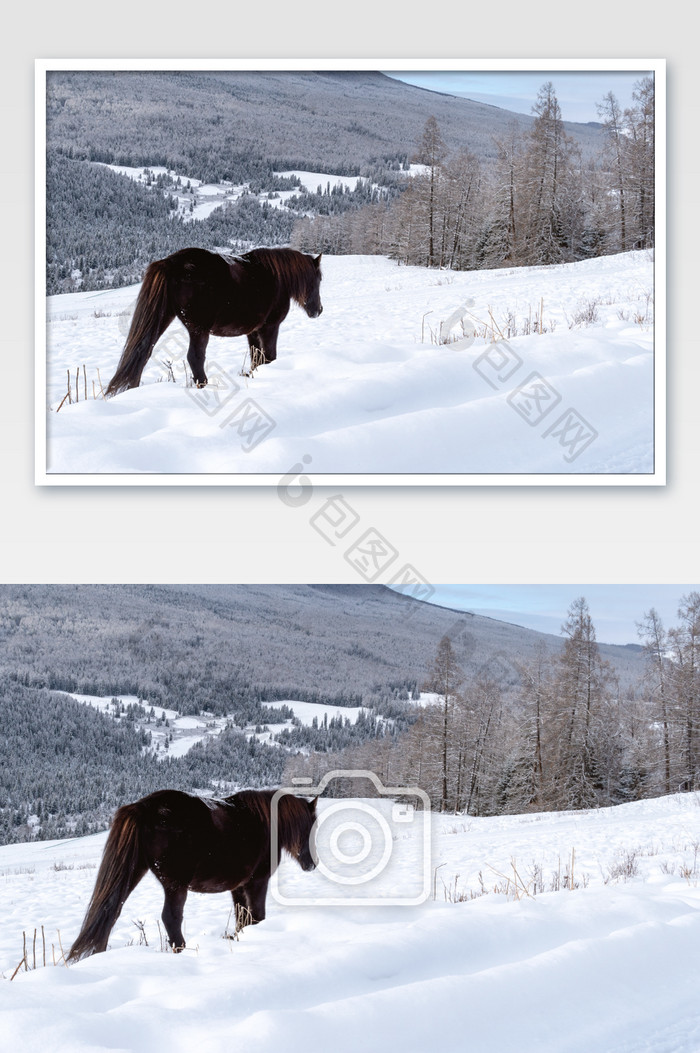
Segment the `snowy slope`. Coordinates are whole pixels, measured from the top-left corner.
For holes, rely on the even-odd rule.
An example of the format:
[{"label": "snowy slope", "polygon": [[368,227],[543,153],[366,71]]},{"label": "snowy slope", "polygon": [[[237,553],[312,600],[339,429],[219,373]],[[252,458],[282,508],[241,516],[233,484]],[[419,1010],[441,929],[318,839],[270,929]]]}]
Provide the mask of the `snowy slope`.
[{"label": "snowy slope", "polygon": [[[536,475],[542,481],[570,474],[636,478],[654,471],[654,273],[651,253],[638,252],[559,266],[476,272],[441,272],[398,265],[382,257],[325,257],[322,317],[312,321],[294,305],[280,331],[278,361],[242,378],[247,341],[211,337],[207,358],[210,386],[202,392],[186,386],[184,366],[187,344],[184,328],[176,321],[160,341],[138,388],[106,401],[98,397],[118,363],[138,288],[54,296],[47,303],[46,480],[58,482],[98,474],[114,478],[147,475],[165,483],[177,476],[211,482],[260,477],[275,483],[297,463],[316,475],[421,475],[439,481],[453,475]],[[79,402],[63,403],[69,370],[74,398],[78,371]],[[478,333],[471,343],[459,316]],[[458,342],[440,344],[440,331]]]},{"label": "snowy slope", "polygon": [[286,706],[293,710],[295,717],[304,725],[310,726],[315,718],[321,725],[325,717],[330,720],[339,716],[353,724],[357,721],[359,714],[366,711],[364,707],[347,707],[322,703],[312,703],[289,699],[271,702],[263,702],[262,705],[275,708]]},{"label": "snowy slope", "polygon": [[[230,912],[228,895],[190,895],[185,911],[187,950],[178,957],[162,951],[156,922],[163,902],[155,879],[149,875],[132,895],[113,933],[109,950],[68,968],[60,963],[59,939],[66,950],[79,928],[105,837],[1,847],[0,1005],[3,1048],[50,1049],[59,1053],[168,1050],[173,1051],[241,1049],[249,1053],[301,1053],[309,1049],[354,1053],[359,1049],[396,1053],[524,1051],[550,1053],[696,1053],[700,1046],[700,1004],[696,990],[700,959],[700,797],[684,795],[597,811],[478,819],[433,815],[429,897],[421,907],[363,906],[361,887],[334,885],[357,902],[338,907],[324,905],[330,883],[319,871],[306,875],[291,861],[284,862],[279,886],[309,902],[286,907],[270,894],[266,921],[233,941],[221,939]],[[394,828],[392,861],[395,893],[421,862],[422,832],[417,816],[415,823]],[[34,965],[33,932],[38,929],[37,967],[11,977],[23,955],[22,932],[27,933],[29,966]],[[134,920],[143,921],[148,945],[140,944]],[[49,963],[44,969],[40,926],[44,925]],[[390,813],[390,801],[364,803]],[[347,801],[347,819],[362,802]],[[52,966],[52,943],[60,964]]]},{"label": "snowy slope", "polygon": [[[212,736],[218,735],[228,724],[228,718],[208,714],[196,717],[181,714],[177,711],[159,706],[154,710],[155,715],[152,719],[144,720],[137,717],[133,722],[135,727],[149,732],[151,736],[151,744],[148,748],[161,759],[184,756],[192,746]],[[152,704],[133,695],[121,695],[105,697],[75,693],[69,695],[77,701],[85,703],[109,715],[114,716],[112,701],[115,697],[126,706],[133,705],[141,705],[149,712]],[[157,723],[159,717],[162,723]]]}]

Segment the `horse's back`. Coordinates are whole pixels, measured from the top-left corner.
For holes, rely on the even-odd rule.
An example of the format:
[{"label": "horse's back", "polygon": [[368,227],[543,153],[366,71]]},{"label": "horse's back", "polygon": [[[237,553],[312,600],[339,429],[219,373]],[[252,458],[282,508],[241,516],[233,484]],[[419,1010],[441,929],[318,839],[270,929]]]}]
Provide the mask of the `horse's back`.
[{"label": "horse's back", "polygon": [[225,280],[230,273],[229,264],[218,254],[202,248],[193,247],[180,250],[160,261],[165,268],[170,278],[182,281],[203,282],[210,283]]},{"label": "horse's back", "polygon": [[139,800],[136,805],[147,823],[155,828],[182,831],[191,826],[197,827],[206,819],[208,809],[204,801],[198,797],[180,790],[164,789],[153,793]]}]

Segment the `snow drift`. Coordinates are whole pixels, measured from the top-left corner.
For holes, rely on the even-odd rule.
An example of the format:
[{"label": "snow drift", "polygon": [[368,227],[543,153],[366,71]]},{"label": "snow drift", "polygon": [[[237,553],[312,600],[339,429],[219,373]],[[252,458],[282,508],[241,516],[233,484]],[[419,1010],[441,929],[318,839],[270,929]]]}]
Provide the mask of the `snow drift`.
[{"label": "snow drift", "polygon": [[[163,952],[157,926],[163,895],[149,874],[129,899],[105,952],[69,968],[60,962],[59,936],[65,950],[78,931],[106,835],[66,841],[11,845],[0,848],[0,879],[3,888],[0,954],[3,1039],[6,1048],[51,1049],[61,1053],[167,1048],[172,1051],[242,1049],[249,1053],[380,1050],[403,1053],[521,1050],[525,1053],[695,1053],[700,1046],[700,1007],[697,996],[697,968],[700,963],[700,795],[688,794],[590,812],[539,814],[481,819],[432,815],[432,888],[423,906],[323,906],[323,874],[305,874],[291,861],[284,862],[285,879],[309,904],[287,907],[268,896],[268,919],[233,941],[223,939],[231,897],[190,894],[185,910],[187,950],[179,956]],[[407,871],[414,865],[422,843],[418,826],[405,828],[392,844]],[[28,966],[9,981],[23,955],[22,932],[27,933]],[[34,931],[39,932],[36,968],[32,968]],[[46,937],[48,964],[43,967],[41,925]]]},{"label": "snow drift", "polygon": [[211,384],[201,391],[186,385],[186,332],[177,320],[160,339],[139,387],[106,401],[100,397],[119,359],[138,287],[54,296],[47,300],[47,390],[45,482],[77,481],[89,475],[122,482],[143,474],[155,481],[277,481],[299,462],[316,476],[413,477],[439,482],[455,476],[486,480],[591,476],[641,481],[659,468],[660,449],[655,450],[654,267],[652,252],[642,251],[557,266],[474,272],[446,272],[399,265],[380,256],[324,257],[323,317],[312,321],[294,306],[280,330],[278,360],[245,378],[247,341],[210,338],[206,365]]}]

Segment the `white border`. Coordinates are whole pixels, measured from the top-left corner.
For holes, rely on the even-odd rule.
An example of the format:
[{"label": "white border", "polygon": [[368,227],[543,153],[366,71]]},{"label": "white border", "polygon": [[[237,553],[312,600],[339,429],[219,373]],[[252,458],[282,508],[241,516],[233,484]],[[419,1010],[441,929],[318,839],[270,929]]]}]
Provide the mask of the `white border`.
[{"label": "white border", "polygon": [[442,70],[479,71],[547,71],[654,70],[656,103],[655,156],[656,200],[654,370],[654,472],[646,474],[414,474],[308,474],[310,481],[319,486],[546,486],[662,486],[666,484],[666,61],[662,59],[464,59],[366,58],[335,60],[315,58],[193,59],[135,58],[107,59],[35,59],[35,484],[54,486],[252,486],[275,487],[281,482],[282,474],[150,474],[47,474],[46,369],[46,298],[44,262],[46,245],[46,73],[57,70],[306,70],[310,69],[424,71]]}]

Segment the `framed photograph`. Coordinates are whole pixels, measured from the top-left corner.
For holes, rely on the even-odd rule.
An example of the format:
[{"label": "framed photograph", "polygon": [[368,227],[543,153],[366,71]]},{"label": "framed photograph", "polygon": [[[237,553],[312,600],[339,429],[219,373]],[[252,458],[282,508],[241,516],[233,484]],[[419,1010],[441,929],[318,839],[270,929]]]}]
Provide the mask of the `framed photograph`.
[{"label": "framed photograph", "polygon": [[324,485],[663,485],[665,481],[665,63],[661,60],[425,60],[272,61],[60,60],[36,63],[36,483],[40,485],[290,485],[302,478]]}]

